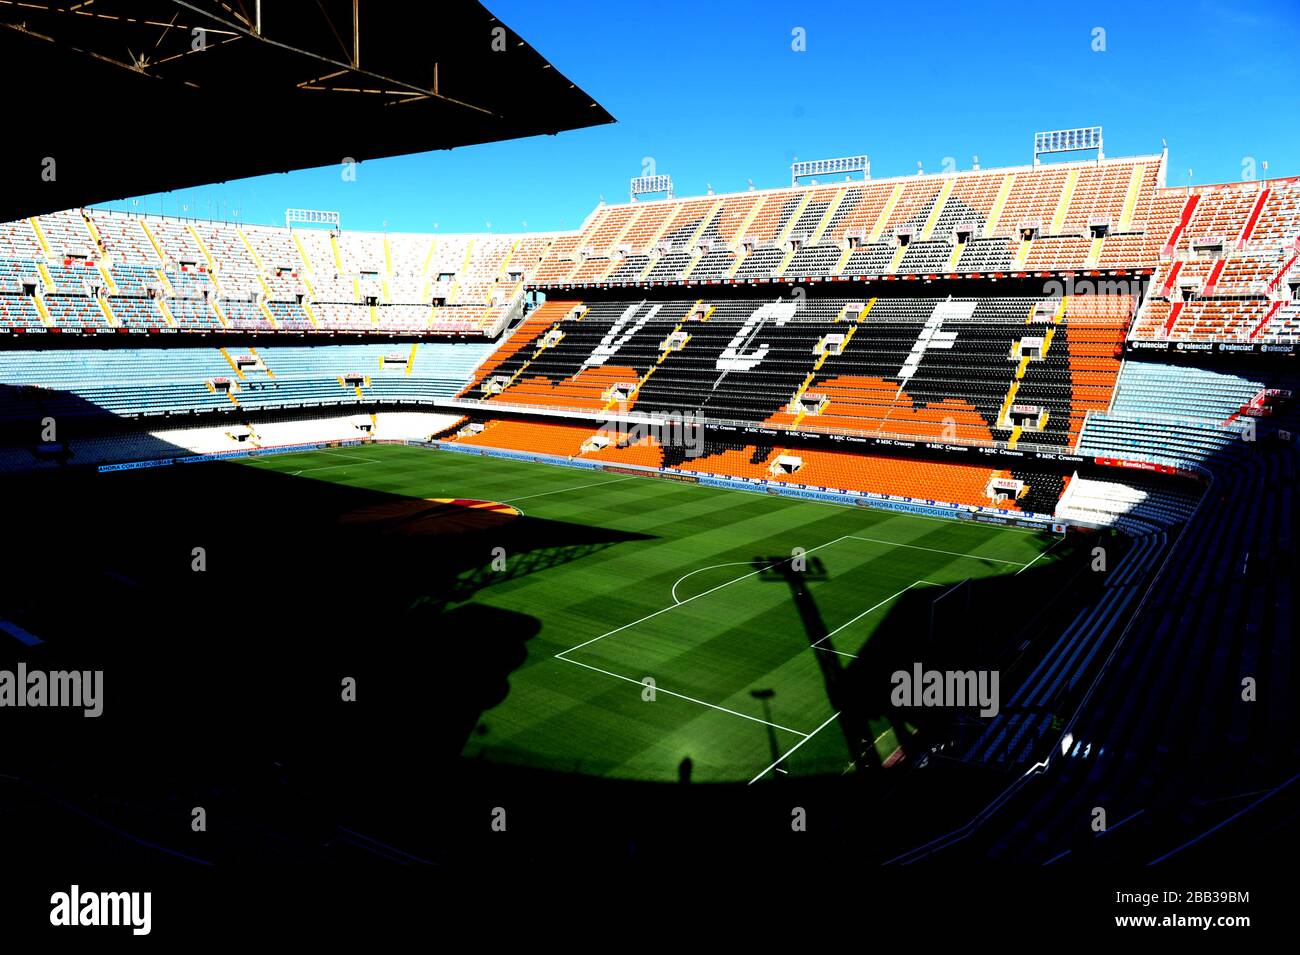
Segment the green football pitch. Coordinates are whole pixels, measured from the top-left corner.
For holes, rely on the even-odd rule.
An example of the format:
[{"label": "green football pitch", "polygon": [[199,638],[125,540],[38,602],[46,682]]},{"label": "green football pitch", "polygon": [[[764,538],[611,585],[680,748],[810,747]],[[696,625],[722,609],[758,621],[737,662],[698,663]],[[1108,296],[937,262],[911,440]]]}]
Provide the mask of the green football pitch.
[{"label": "green football pitch", "polygon": [[[521,512],[515,524],[609,530],[611,543],[510,573],[521,545],[502,529],[446,536],[446,547],[468,546],[469,536],[494,565],[472,570],[480,583],[463,599],[533,617],[540,625],[501,702],[484,713],[464,749],[467,757],[623,779],[676,780],[686,759],[694,781],[748,781],[787,775],[851,772],[855,747],[885,764],[898,747],[895,728],[882,718],[848,731],[839,717],[833,688],[842,675],[887,687],[889,673],[870,673],[867,647],[883,621],[905,601],[924,609],[958,582],[1040,569],[1057,558],[1052,537],[1036,532],[712,488],[651,478],[393,445],[375,445],[251,458],[245,466],[414,499],[469,499],[509,504]],[[914,614],[917,644],[925,642],[925,612]]]}]

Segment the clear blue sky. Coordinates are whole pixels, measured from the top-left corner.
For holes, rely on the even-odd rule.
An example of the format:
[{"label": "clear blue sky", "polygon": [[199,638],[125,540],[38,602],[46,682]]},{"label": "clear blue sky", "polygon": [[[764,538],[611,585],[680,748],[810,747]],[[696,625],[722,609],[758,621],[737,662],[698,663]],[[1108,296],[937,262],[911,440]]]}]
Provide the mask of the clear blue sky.
[{"label": "clear blue sky", "polygon": [[[876,177],[938,170],[949,156],[959,169],[1029,162],[1033,131],[1101,124],[1109,156],[1155,153],[1168,140],[1170,185],[1240,180],[1253,158],[1256,178],[1300,174],[1300,128],[1295,97],[1300,69],[1300,0],[1187,0],[1181,3],[1091,2],[884,4],[830,0],[805,6],[769,0],[486,0],[487,6],[614,115],[618,124],[544,137],[362,163],[353,182],[344,182],[337,167],[261,177],[106,205],[129,210],[223,217],[238,209],[241,222],[282,222],[285,206],[339,210],[345,228],[403,231],[507,231],[575,228],[600,200],[623,201],[629,177],[640,174],[646,157],[675,180],[678,196],[735,190],[788,184],[790,161],[867,153]],[[806,50],[794,51],[796,27],[804,31]]]}]

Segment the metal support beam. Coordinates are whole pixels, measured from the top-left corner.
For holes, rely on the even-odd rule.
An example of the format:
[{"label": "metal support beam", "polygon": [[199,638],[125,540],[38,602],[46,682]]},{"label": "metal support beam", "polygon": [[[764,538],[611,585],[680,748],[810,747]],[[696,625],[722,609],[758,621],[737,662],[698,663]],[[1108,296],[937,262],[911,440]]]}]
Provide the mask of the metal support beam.
[{"label": "metal support beam", "polygon": [[352,66],[357,69],[360,64],[360,56],[359,51],[360,47],[359,34],[359,8],[360,0],[352,0],[352,27],[353,39]]}]

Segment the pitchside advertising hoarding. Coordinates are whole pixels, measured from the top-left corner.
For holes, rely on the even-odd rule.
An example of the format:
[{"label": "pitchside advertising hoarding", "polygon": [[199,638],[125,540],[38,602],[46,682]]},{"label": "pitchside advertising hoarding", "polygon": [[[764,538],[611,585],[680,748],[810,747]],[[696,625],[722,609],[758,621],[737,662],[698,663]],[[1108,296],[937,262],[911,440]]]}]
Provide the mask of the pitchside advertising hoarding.
[{"label": "pitchside advertising hoarding", "polygon": [[223,460],[290,453],[298,451],[306,451],[345,447],[356,447],[366,443],[358,440],[343,440],[324,443],[314,443],[255,448],[153,459],[141,461],[97,465],[96,472],[103,473]]},{"label": "pitchside advertising hoarding", "polygon": [[1001,526],[1016,527],[1035,530],[1045,530],[1049,528],[1057,535],[1064,535],[1067,525],[1057,523],[1049,523],[1022,517],[1010,517],[985,513],[975,513],[970,518],[976,522]]},{"label": "pitchside advertising hoarding", "polygon": [[891,497],[863,492],[849,492],[795,483],[777,483],[755,478],[744,478],[707,474],[684,474],[668,469],[622,465],[610,465],[492,448],[438,443],[407,442],[413,445],[460,453],[602,470],[612,473],[644,476],[698,484],[703,486],[770,494],[820,502],[859,506],[967,521],[972,520],[988,523],[1064,533],[1065,526],[1044,515],[1018,514],[1012,518],[992,509],[976,510],[964,505]]},{"label": "pitchside advertising hoarding", "polygon": [[1146,471],[1157,473],[1196,478],[1198,474],[1170,465],[1147,461],[1107,457],[1096,457],[1092,461],[1098,465]]},{"label": "pitchside advertising hoarding", "polygon": [[162,458],[153,460],[101,465],[96,469],[100,473],[104,473],[148,468],[165,466],[169,466],[175,463],[175,458]]},{"label": "pitchside advertising hoarding", "polygon": [[748,437],[752,436],[792,438],[813,442],[852,444],[866,448],[880,448],[894,451],[918,449],[941,452],[946,455],[963,456],[999,457],[1019,460],[1048,461],[1057,463],[1080,464],[1089,461],[1089,457],[1064,451],[1046,451],[907,440],[815,431],[787,430],[731,425],[710,425],[709,429]]},{"label": "pitchside advertising hoarding", "polygon": [[1126,343],[1126,352],[1130,354],[1198,354],[1221,355],[1232,354],[1284,356],[1293,357],[1297,354],[1297,346],[1293,343],[1182,341],[1178,340],[1135,340]]},{"label": "pitchside advertising hoarding", "polygon": [[[594,461],[580,461],[538,454],[473,446],[461,446],[436,442],[406,441],[401,443],[424,448],[539,463],[556,464],[582,469],[658,478],[721,488],[773,494],[797,498],[987,523],[1064,533],[1066,525],[1054,522],[1047,515],[1029,515],[1005,516],[992,509],[973,510],[968,506],[930,500],[926,501],[873,494],[869,492],[849,492],[801,484],[768,482],[763,480],[703,474],[690,474],[662,468],[640,468],[634,465],[610,466]],[[363,445],[365,441],[339,441],[270,448],[261,448],[183,457],[100,465],[96,470],[101,473],[167,466],[215,460]]]}]

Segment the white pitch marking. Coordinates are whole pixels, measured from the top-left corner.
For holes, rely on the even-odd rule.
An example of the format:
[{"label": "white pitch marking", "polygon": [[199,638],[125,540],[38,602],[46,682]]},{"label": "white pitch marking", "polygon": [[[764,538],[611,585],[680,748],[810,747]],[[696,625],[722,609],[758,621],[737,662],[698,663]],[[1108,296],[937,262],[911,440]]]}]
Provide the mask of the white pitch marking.
[{"label": "white pitch marking", "polygon": [[[953,517],[941,517],[903,512],[894,512],[879,508],[867,507],[872,513],[886,517],[886,523],[890,516],[897,517],[902,516],[911,519],[941,522],[951,527],[957,526],[970,528],[979,527],[989,528],[1000,533],[1017,533],[1025,535],[1037,535],[1043,531],[991,525],[975,522],[965,522]],[[790,499],[791,503],[853,509],[861,514],[862,507],[852,502],[841,502],[806,499]],[[709,490],[726,490],[728,489],[710,487]]]},{"label": "white pitch marking", "polygon": [[709,570],[732,566],[752,566],[753,561],[741,561],[716,564],[694,570],[680,577],[674,584],[671,590],[671,595],[676,603],[680,604],[682,601],[678,600],[676,594],[676,590],[680,583],[689,577],[702,572]]},{"label": "white pitch marking", "polygon": [[[763,567],[748,574],[742,575],[686,599],[667,606],[577,645],[573,646],[554,654],[555,658],[584,667],[584,668],[639,685],[645,685],[640,681],[627,677],[567,658],[565,654],[575,651],[598,641],[644,622],[692,601],[711,594],[733,584],[757,575],[771,568]],[[799,731],[790,728],[768,723],[760,719],[682,695],[660,688],[656,688],[663,692],[711,708],[747,719],[775,727],[804,737],[799,743],[778,760],[753,779],[751,784],[776,767],[778,763],[785,759],[797,749],[804,742],[822,729],[838,716],[838,711],[811,733],[803,734]],[[978,557],[974,555],[945,551],[903,543],[853,535],[844,535],[842,536],[815,546],[804,551],[805,554],[813,552],[847,539],[852,539],[875,543],[884,544],[928,551],[956,557],[985,560],[1023,567],[1019,562],[1010,561],[987,557]],[[935,586],[939,586],[927,580],[917,580],[898,593],[904,592],[919,583]],[[778,562],[783,563],[794,558],[794,554],[790,557]],[[844,627],[842,627],[827,635],[826,639]],[[853,620],[859,619],[871,610],[868,610]],[[631,477],[618,480],[631,480]],[[560,490],[573,490],[578,488],[572,488]],[[517,498],[516,500],[522,500],[527,498]],[[603,483],[617,483],[615,482],[599,482]],[[891,597],[882,602],[887,602]],[[711,568],[699,568],[705,570]],[[547,493],[557,493],[555,492],[543,492]],[[679,579],[678,583],[684,578]],[[676,583],[673,589],[675,591]],[[849,621],[850,624],[855,621]]]},{"label": "white pitch marking", "polygon": [[[723,712],[749,720],[760,723],[806,738],[809,734],[746,714],[690,697],[664,688],[657,685],[654,688],[656,693],[663,693]],[[556,655],[559,660],[573,664],[640,686],[647,686],[641,681],[561,656]]]},{"label": "white pitch marking", "polygon": [[373,459],[365,458],[355,454],[347,454],[337,449],[328,449],[317,453],[326,453],[333,457],[343,457],[347,459],[362,461],[368,463],[379,463],[378,459]]},{"label": "white pitch marking", "polygon": [[[325,455],[331,457],[342,457],[348,460],[357,461],[364,463],[382,463],[377,459],[372,459],[344,453],[337,449],[321,449],[305,453]],[[351,465],[331,465],[301,469],[291,472],[291,476],[295,476],[316,471],[349,467]]]},{"label": "white pitch marking", "polygon": [[[354,464],[346,464],[302,469],[292,473],[294,476],[315,471],[354,467]],[[363,463],[381,463],[375,460],[364,459],[354,459]]]},{"label": "white pitch marking", "polygon": [[866,541],[911,549],[915,549],[957,557],[988,561],[1022,567],[1026,566],[1020,562],[995,558],[979,555],[963,553],[931,548],[911,544],[852,535],[847,535],[853,539]]},{"label": "white pitch marking", "polygon": [[831,648],[827,648],[816,646],[815,644],[810,648],[823,652],[829,652],[854,659],[858,659],[856,655],[851,653],[835,650]]},{"label": "white pitch marking", "polygon": [[[566,649],[554,655],[558,657],[581,648],[627,629],[666,612],[701,598],[740,581],[757,575],[770,568],[764,567],[731,580],[679,602],[667,606],[575,646]],[[845,535],[803,551],[807,554],[846,539],[850,535]],[[793,555],[775,563],[779,564],[794,559]]]},{"label": "white pitch marking", "polygon": [[590,484],[562,488],[539,493],[501,501],[500,503],[507,504],[512,504],[518,501],[526,500],[538,497],[612,484],[634,479],[638,476],[629,476],[607,481],[597,482]]},{"label": "white pitch marking", "polygon": [[795,752],[796,750],[837,717],[840,713],[836,712],[811,733],[806,735],[803,739],[773,763],[760,772],[757,776],[750,780],[750,785],[757,781]]},{"label": "white pitch marking", "polygon": [[1018,575],[1038,561],[1038,560],[1047,555],[1047,553],[1055,547],[1057,542],[1053,542],[1050,546],[1042,551],[1034,558],[1018,570],[1015,575]]},{"label": "white pitch marking", "polygon": [[[819,644],[856,622],[863,617],[916,586],[919,583],[926,582],[918,580],[913,582],[906,587],[894,594],[885,598],[818,640],[812,646],[816,649]],[[844,654],[851,656],[853,654]]]},{"label": "white pitch marking", "polygon": [[293,472],[291,472],[291,476],[295,476],[319,471],[353,467],[359,465],[349,464],[343,464],[345,465],[327,466],[304,469]]}]

